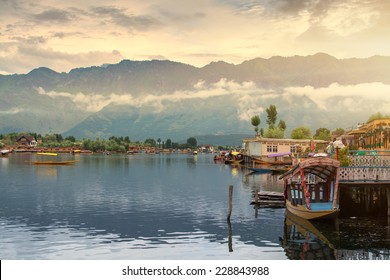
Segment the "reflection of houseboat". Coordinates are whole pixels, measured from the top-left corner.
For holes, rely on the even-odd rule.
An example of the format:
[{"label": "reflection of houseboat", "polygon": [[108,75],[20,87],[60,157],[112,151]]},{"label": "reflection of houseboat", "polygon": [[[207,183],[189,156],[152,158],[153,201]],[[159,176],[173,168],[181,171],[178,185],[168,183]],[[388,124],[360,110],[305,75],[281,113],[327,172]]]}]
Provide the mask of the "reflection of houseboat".
[{"label": "reflection of houseboat", "polygon": [[335,248],[328,238],[322,234],[320,230],[311,222],[307,220],[291,214],[287,212],[286,214],[284,228],[284,234],[283,239],[281,239],[282,246],[284,249],[288,258],[295,260],[331,260],[337,258]]},{"label": "reflection of houseboat", "polygon": [[293,214],[309,220],[314,219],[322,219],[335,218],[339,211],[339,188],[338,184],[340,171],[340,162],[331,158],[323,157],[313,157],[301,162],[279,177],[284,180],[284,191],[286,202],[286,209]]}]

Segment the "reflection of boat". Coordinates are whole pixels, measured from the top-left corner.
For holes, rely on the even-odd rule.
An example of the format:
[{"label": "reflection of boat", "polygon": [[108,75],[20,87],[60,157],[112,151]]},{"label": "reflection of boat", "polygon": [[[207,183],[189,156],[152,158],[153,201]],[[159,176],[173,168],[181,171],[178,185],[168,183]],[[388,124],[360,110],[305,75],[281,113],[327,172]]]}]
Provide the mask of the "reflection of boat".
[{"label": "reflection of boat", "polygon": [[339,161],[325,157],[314,157],[301,162],[279,177],[284,180],[284,191],[286,202],[286,210],[300,217],[307,219],[326,219],[336,217],[339,211],[339,191],[338,187],[340,163]]},{"label": "reflection of boat", "polygon": [[238,165],[243,163],[244,159],[226,159],[225,162],[225,164]]},{"label": "reflection of boat", "polygon": [[336,259],[336,251],[334,246],[331,242],[312,222],[286,212],[284,228],[284,234],[283,239],[281,239],[282,246],[285,250],[286,254],[289,259],[302,259],[311,260],[320,259],[318,260]]}]

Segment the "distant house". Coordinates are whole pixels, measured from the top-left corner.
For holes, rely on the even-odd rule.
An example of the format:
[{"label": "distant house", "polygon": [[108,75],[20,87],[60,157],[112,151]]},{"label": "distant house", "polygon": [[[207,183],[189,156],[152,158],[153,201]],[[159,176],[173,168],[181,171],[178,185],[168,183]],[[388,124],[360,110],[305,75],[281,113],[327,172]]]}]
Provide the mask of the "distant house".
[{"label": "distant house", "polygon": [[16,142],[17,142],[19,146],[30,147],[35,147],[37,144],[37,142],[34,136],[28,135],[21,135],[17,137]]}]

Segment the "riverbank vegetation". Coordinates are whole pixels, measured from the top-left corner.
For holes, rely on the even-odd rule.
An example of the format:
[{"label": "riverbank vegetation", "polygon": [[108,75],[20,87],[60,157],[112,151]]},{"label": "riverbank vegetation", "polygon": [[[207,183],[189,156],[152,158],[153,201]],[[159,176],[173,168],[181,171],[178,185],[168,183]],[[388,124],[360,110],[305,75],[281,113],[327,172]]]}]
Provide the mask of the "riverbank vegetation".
[{"label": "riverbank vegetation", "polygon": [[173,142],[170,138],[164,141],[159,138],[157,140],[150,138],[146,139],[144,142],[138,141],[131,141],[128,136],[119,136],[121,137],[112,136],[107,139],[100,139],[98,138],[94,140],[88,139],[77,139],[73,136],[64,137],[60,134],[49,134],[43,135],[35,133],[28,132],[24,133],[18,133],[0,134],[0,148],[7,147],[18,147],[18,137],[25,135],[33,136],[37,143],[37,148],[41,147],[50,148],[70,148],[88,150],[94,152],[101,151],[124,152],[134,149],[193,149],[197,147],[197,141],[195,137],[189,137],[185,143]]}]

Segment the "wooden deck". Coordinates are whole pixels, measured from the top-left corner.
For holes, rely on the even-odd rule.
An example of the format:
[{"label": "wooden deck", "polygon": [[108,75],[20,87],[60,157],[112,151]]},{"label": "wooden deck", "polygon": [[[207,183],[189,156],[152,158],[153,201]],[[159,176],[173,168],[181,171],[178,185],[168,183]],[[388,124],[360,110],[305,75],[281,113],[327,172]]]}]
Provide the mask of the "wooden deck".
[{"label": "wooden deck", "polygon": [[251,203],[252,205],[256,205],[261,208],[284,208],[285,206],[285,202],[283,193],[279,192],[267,191],[260,191],[254,193],[254,199]]}]

